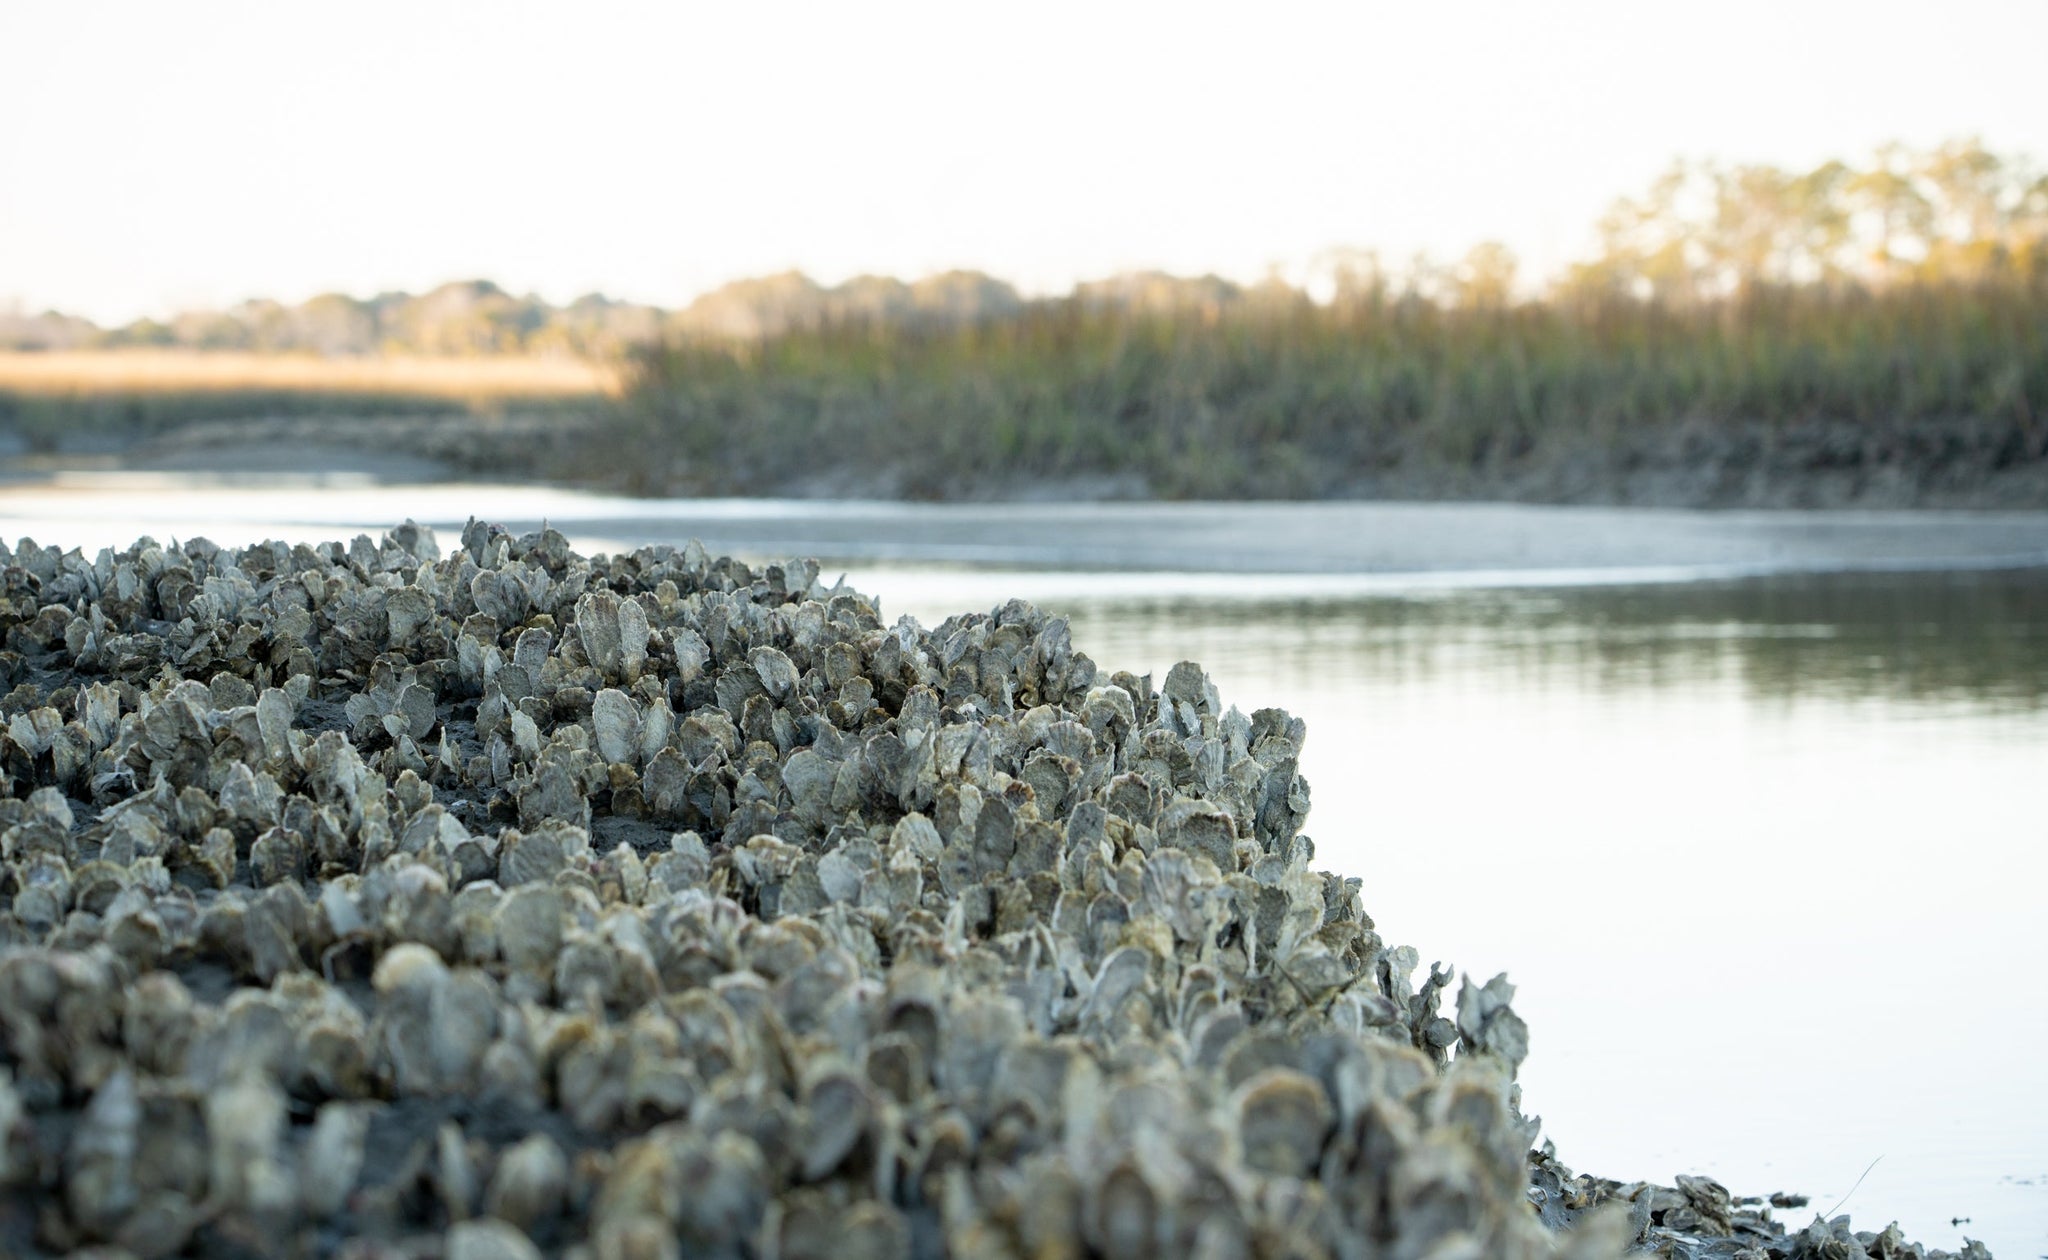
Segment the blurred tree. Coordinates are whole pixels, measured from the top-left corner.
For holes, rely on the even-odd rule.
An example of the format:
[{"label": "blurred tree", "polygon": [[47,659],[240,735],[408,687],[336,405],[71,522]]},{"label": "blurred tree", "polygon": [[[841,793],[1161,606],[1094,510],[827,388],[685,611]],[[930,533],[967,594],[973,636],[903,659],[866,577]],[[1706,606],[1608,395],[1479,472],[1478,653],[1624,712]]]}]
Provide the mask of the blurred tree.
[{"label": "blurred tree", "polygon": [[168,321],[176,343],[181,346],[207,350],[234,350],[247,348],[248,330],[244,324],[227,314],[216,311],[183,312]]},{"label": "blurred tree", "polygon": [[1501,242],[1489,241],[1474,246],[1454,270],[1455,299],[1458,305],[1477,310],[1501,310],[1513,305],[1518,262],[1514,254]]},{"label": "blurred tree", "polygon": [[1921,160],[1919,172],[1932,188],[1941,205],[1941,226],[1943,238],[1956,242],[1982,241],[1997,238],[2003,217],[2001,178],[2005,164],[1975,139],[1947,142]]},{"label": "blurred tree", "polygon": [[1923,269],[1933,276],[1974,277],[1982,275],[2008,257],[2009,241],[2004,230],[2009,226],[2003,162],[1974,139],[1951,142],[1921,157],[1918,174],[1936,202],[1935,231]]},{"label": "blurred tree", "polygon": [[1830,281],[1842,278],[1855,264],[1850,254],[1851,212],[1845,193],[1854,173],[1841,161],[1830,161],[1790,181],[1787,189],[1790,214],[1790,236],[1785,253],[1786,274],[1781,278],[1784,282]]},{"label": "blurred tree", "polygon": [[1641,200],[1619,197],[1596,225],[1602,249],[1597,259],[1574,270],[1567,285],[1582,292],[1663,301],[1687,301],[1699,296],[1706,266],[1706,249],[1697,223],[1688,212],[1687,203],[1697,199],[1702,185],[1711,181],[1710,173],[1679,161],[1657,178]]},{"label": "blurred tree", "polygon": [[1888,144],[1878,148],[1873,165],[1862,171],[1852,173],[1842,190],[1849,212],[1865,223],[1869,240],[1862,264],[1871,277],[1885,282],[1899,276],[1907,266],[1925,257],[1933,230],[1934,207],[1911,176],[1908,157],[1900,145]]},{"label": "blurred tree", "polygon": [[1369,249],[1337,248],[1322,252],[1310,265],[1313,279],[1327,284],[1329,300],[1333,307],[1351,311],[1375,309],[1384,305],[1389,287],[1389,278],[1378,251]]},{"label": "blurred tree", "polygon": [[1798,197],[1795,178],[1773,166],[1749,165],[1716,175],[1716,201],[1709,242],[1710,256],[1733,288],[1743,289],[1790,280],[1789,244],[1794,240]]},{"label": "blurred tree", "polygon": [[1861,169],[1836,160],[1801,173],[1757,164],[1728,168],[1679,162],[1658,178],[1641,198],[1618,198],[1598,224],[1598,255],[1572,268],[1552,292],[1558,296],[1621,296],[1679,305],[1767,287],[1847,281],[1884,284],[1913,279],[1976,279],[2018,262],[2032,268],[2048,233],[2048,182],[1967,139],[1918,154],[1895,144],[1881,147]]},{"label": "blurred tree", "polygon": [[[949,272],[911,282],[869,275],[826,287],[797,272],[734,282],[676,311],[614,301],[592,293],[561,309],[482,280],[455,282],[418,295],[389,291],[364,300],[329,292],[294,307],[263,299],[102,332],[85,321],[15,315],[0,323],[0,342],[41,348],[70,344],[173,345],[197,349],[448,355],[524,354],[606,356],[668,336],[747,346],[807,330],[878,343],[896,329],[960,329],[970,341],[1000,339],[1020,321],[1052,320],[1073,335],[1128,331],[1140,317],[1166,340],[1176,321],[1212,326],[1246,313],[1291,320],[1322,303],[1358,335],[1388,320],[1411,326],[1460,308],[1532,315],[1513,254],[1491,241],[1445,267],[1423,255],[1393,266],[1370,250],[1329,250],[1314,259],[1300,288],[1274,275],[1251,287],[1217,277],[1135,272],[1077,285],[1067,300],[1027,302],[1008,284],[975,270]],[[1965,138],[1926,151],[1883,145],[1861,164],[1827,162],[1806,170],[1675,161],[1636,196],[1616,199],[1597,223],[1597,252],[1554,280],[1545,296],[1590,318],[1626,323],[1643,303],[1678,311],[1790,286],[1854,284],[1876,287],[2026,277],[2048,284],[2048,176]]]},{"label": "blurred tree", "polygon": [[374,315],[366,304],[343,294],[330,293],[317,296],[290,311],[291,337],[295,348],[311,350],[323,355],[334,356],[370,353],[375,348],[378,330]]}]

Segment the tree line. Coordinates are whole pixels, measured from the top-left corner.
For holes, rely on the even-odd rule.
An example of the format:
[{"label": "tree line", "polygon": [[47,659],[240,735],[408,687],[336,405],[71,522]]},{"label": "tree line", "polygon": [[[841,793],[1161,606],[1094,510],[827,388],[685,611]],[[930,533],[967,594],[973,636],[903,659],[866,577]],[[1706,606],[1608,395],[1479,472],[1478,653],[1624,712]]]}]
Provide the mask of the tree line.
[{"label": "tree line", "polygon": [[[1922,152],[1889,145],[1861,164],[1829,162],[1808,170],[1685,161],[1602,216],[1591,257],[1559,275],[1529,280],[1503,245],[1481,244],[1456,261],[1389,264],[1368,251],[1332,251],[1290,282],[1132,273],[1034,299],[978,271],[908,282],[871,276],[828,287],[795,273],[735,283],[674,312],[590,298],[558,311],[477,281],[414,298],[251,307],[231,317],[118,334],[198,347],[254,336],[256,345],[349,353],[364,344],[429,353],[619,354],[627,388],[583,414],[590,438],[537,453],[531,474],[653,494],[856,492],[946,498],[1091,479],[1128,493],[1170,497],[1375,495],[1732,504],[1823,502],[2037,506],[2048,501],[2048,182],[2025,161],[1965,140]],[[107,411],[155,429],[184,416],[246,411],[198,397],[108,408],[76,399],[35,400],[48,428]]]},{"label": "tree line", "polygon": [[1454,263],[1387,267],[1372,253],[1334,253],[1307,286],[1130,276],[987,319],[940,327],[858,319],[821,322],[760,339],[673,337],[635,353],[632,388],[609,422],[614,438],[657,453],[613,475],[651,493],[792,493],[819,482],[928,497],[1004,492],[1022,481],[1112,477],[1142,493],[1177,497],[1379,495],[1734,503],[2048,502],[2048,184],[2024,163],[1962,141],[1922,153],[1889,146],[1861,167],[1832,162],[1808,171],[1684,162],[1602,219],[1598,255],[1539,286],[1524,285],[1511,252],[1487,243]]},{"label": "tree line", "polygon": [[1062,303],[1145,313],[1268,309],[1313,297],[1340,307],[1407,299],[1471,308],[1499,307],[1529,301],[1574,302],[1625,297],[1679,305],[1720,301],[1759,288],[1813,285],[1878,287],[2038,274],[2048,263],[2048,176],[1969,139],[1919,151],[1888,144],[1858,165],[1833,160],[1807,170],[1680,160],[1639,196],[1619,198],[1596,225],[1597,249],[1560,275],[1526,283],[1513,252],[1496,242],[1481,243],[1453,263],[1417,258],[1395,266],[1370,250],[1336,249],[1312,261],[1298,287],[1276,280],[1248,286],[1217,278],[1135,273],[1080,285],[1067,297],[1028,303],[1013,286],[981,272],[955,271],[912,282],[867,275],[828,287],[796,272],[729,283],[676,310],[588,295],[560,307],[483,280],[452,282],[423,294],[385,293],[362,299],[332,292],[295,305],[264,299],[105,329],[60,313],[0,315],[0,348],[177,347],[188,349],[366,354],[608,356],[666,339],[754,340],[851,322],[924,326],[1016,318],[1029,306]]}]

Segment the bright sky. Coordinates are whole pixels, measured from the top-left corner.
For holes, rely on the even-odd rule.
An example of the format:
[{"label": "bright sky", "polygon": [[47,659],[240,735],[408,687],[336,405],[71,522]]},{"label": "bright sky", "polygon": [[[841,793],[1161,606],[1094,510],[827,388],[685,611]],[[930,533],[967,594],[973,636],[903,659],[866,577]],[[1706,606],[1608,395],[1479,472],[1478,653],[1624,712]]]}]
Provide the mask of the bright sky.
[{"label": "bright sky", "polygon": [[262,296],[411,289],[478,275],[561,302],[588,291],[673,305],[728,279],[799,267],[828,282],[867,270],[911,276],[953,266],[981,267],[1037,291],[1145,265],[1250,279],[1340,245],[1455,256],[1480,239],[1505,240],[1538,272],[1584,252],[1597,214],[1680,155],[1797,164],[1861,156],[1888,138],[1921,145],[1977,134],[1995,149],[2048,158],[2048,108],[2040,96],[2048,3],[1771,0],[1767,3],[1111,4],[392,3],[0,2],[0,305],[53,306],[109,322]]}]

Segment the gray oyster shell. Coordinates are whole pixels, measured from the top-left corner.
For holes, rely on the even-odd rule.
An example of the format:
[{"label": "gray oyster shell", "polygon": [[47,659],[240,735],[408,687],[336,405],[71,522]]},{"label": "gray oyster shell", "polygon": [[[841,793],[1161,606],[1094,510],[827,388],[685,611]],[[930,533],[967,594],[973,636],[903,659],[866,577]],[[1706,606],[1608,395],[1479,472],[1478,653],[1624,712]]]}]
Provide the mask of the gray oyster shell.
[{"label": "gray oyster shell", "polygon": [[[1441,1001],[1455,974],[1379,940],[1352,880],[1314,870],[1297,718],[1229,708],[1197,665],[1181,662],[1163,680],[1104,673],[1071,643],[1065,622],[1018,601],[925,629],[797,562],[755,568],[692,545],[584,558],[552,529],[519,538],[473,521],[452,549],[410,522],[375,540],[223,549],[200,539],[84,555],[26,541],[0,549],[0,1243],[10,1254],[408,1256],[477,1260],[686,1256],[1600,1256],[1637,1242],[1687,1255],[1850,1254],[1845,1223],[1794,1235],[1704,1178],[1659,1188],[1577,1177],[1532,1143],[1513,1078],[1529,1047],[1506,978],[1462,985],[1450,1016]],[[1889,1234],[1882,1255],[1924,1254]]]}]

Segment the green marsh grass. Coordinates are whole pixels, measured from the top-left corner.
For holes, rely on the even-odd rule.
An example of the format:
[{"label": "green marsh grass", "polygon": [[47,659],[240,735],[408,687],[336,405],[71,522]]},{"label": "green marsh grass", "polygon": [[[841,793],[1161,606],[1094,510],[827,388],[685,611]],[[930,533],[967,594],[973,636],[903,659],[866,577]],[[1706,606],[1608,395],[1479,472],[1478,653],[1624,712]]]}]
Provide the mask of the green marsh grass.
[{"label": "green marsh grass", "polygon": [[1762,440],[1803,428],[1826,428],[1846,459],[1928,461],[1959,441],[1984,460],[2030,462],[2048,457],[2048,277],[2008,275],[1874,287],[1856,285],[1752,286],[1723,300],[1683,303],[1584,292],[1483,309],[1409,295],[1319,305],[1301,297],[1192,313],[1116,311],[1067,299],[1035,303],[1009,317],[950,327],[844,323],[802,328],[754,344],[675,341],[638,352],[607,430],[612,444],[642,451],[628,482],[641,492],[774,492],[837,473],[915,497],[946,497],[1080,477],[1127,477],[1160,497],[1300,497],[1371,492],[1388,477],[1481,475],[1593,450],[1625,460],[1676,433]]}]

